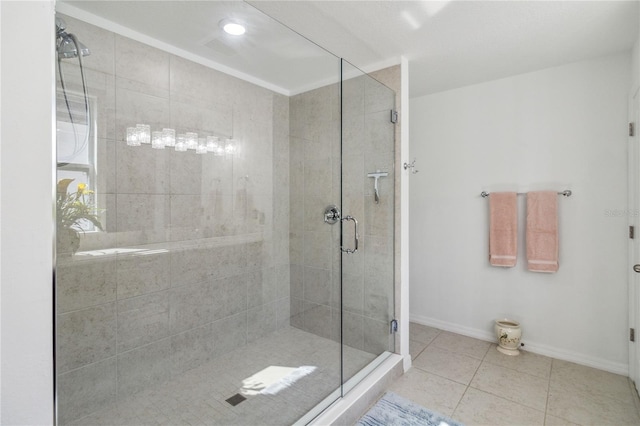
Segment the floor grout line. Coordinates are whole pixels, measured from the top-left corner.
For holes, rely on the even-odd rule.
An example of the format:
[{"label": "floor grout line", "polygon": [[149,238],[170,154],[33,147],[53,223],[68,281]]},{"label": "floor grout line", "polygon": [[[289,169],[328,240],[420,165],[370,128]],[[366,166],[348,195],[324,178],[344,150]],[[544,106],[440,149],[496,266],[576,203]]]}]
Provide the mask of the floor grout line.
[{"label": "floor grout line", "polygon": [[[396,388],[396,392],[405,391],[404,397],[411,399],[412,393],[416,393],[417,397],[424,401],[433,400],[436,405],[442,404],[442,411],[446,407],[454,407],[450,417],[455,419],[458,412],[466,417],[472,416],[475,420],[465,419],[469,423],[479,422],[484,424],[515,424],[513,418],[505,417],[495,417],[494,423],[487,419],[492,416],[493,410],[483,404],[477,405],[480,400],[474,397],[469,399],[470,388],[493,398],[514,404],[513,407],[520,407],[528,409],[533,422],[546,425],[551,417],[560,422],[575,424],[584,423],[584,413],[577,415],[571,401],[577,397],[580,405],[585,404],[587,396],[565,395],[557,395],[552,399],[551,392],[551,383],[556,383],[560,380],[570,386],[574,382],[571,378],[575,372],[570,371],[566,379],[562,380],[567,372],[558,370],[559,360],[549,357],[539,360],[535,357],[526,358],[522,357],[514,357],[515,362],[490,353],[495,346],[495,343],[488,347],[475,370],[468,384],[463,383],[433,372],[435,369],[428,371],[424,368],[431,368],[426,358],[422,360],[422,367],[413,364],[417,373],[409,380],[404,382],[402,386]],[[479,379],[480,369],[490,366],[497,374],[486,378],[489,388],[504,393],[501,389],[494,386],[501,386],[499,382],[494,382],[505,376],[504,371],[510,371],[508,375],[515,374],[520,376],[517,385],[513,390],[523,395],[519,399],[526,398],[530,395],[537,396],[537,408],[511,399],[480,388],[473,381]],[[438,336],[443,335],[440,330],[431,341],[411,359],[415,360],[424,356],[425,351],[431,347],[448,352],[466,356],[470,358],[479,359],[466,353],[473,353],[476,347],[472,341],[466,346],[468,336],[461,336],[460,340],[446,338],[434,344]],[[612,417],[609,422],[605,421],[601,424],[621,424],[619,419],[640,419],[640,398],[634,399],[631,405],[635,410],[628,410],[624,408],[615,412],[619,413]],[[608,400],[611,407],[618,407],[620,403],[624,403],[626,399],[621,398],[620,389],[620,382],[617,377],[613,382],[615,386],[613,395],[606,393],[600,396],[600,392],[596,392],[594,402],[606,404]],[[422,380],[422,373],[444,380],[451,384],[451,391],[444,394],[435,391],[416,380]],[[585,376],[585,393],[594,394],[587,389],[600,386],[608,386],[610,377],[597,374],[592,377]],[[550,403],[555,401],[556,396],[561,398],[556,407],[560,408],[560,416],[550,414]],[[446,364],[447,358],[445,353],[443,360],[437,361],[449,370]],[[627,379],[629,392],[635,391],[633,384]],[[515,417],[522,419],[525,414],[518,414],[518,410],[514,408]],[[535,392],[529,391],[530,385],[535,385]],[[498,374],[495,368],[505,370]],[[594,419],[602,416],[594,414]],[[576,365],[576,372],[581,372]],[[588,403],[584,408],[594,404]],[[486,382],[483,376],[482,383]],[[462,402],[467,398],[467,403]],[[449,374],[445,370],[443,374]],[[452,360],[451,365],[456,363]],[[464,410],[460,411],[464,405]],[[544,406],[542,403],[544,397]],[[457,389],[454,393],[453,389]],[[616,398],[617,394],[620,398]]]},{"label": "floor grout line", "polygon": [[550,390],[551,376],[553,372],[553,359],[552,359],[550,367],[549,376],[547,382],[547,392],[545,404],[545,413],[544,420],[545,426],[547,422],[548,410],[549,406]]},{"label": "floor grout line", "polygon": [[468,384],[456,405],[451,415],[452,418],[454,418],[454,416],[461,403],[468,391],[470,387]]}]

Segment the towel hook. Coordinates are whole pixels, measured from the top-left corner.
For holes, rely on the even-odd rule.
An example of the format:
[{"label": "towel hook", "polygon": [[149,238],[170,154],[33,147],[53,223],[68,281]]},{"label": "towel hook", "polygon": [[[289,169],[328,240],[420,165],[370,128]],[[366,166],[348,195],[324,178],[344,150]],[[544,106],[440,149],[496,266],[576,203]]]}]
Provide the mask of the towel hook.
[{"label": "towel hook", "polygon": [[416,160],[414,157],[414,160],[410,163],[405,162],[403,165],[404,170],[406,170],[411,169],[411,173],[414,174],[418,173],[419,172],[416,168],[415,170],[415,164]]}]

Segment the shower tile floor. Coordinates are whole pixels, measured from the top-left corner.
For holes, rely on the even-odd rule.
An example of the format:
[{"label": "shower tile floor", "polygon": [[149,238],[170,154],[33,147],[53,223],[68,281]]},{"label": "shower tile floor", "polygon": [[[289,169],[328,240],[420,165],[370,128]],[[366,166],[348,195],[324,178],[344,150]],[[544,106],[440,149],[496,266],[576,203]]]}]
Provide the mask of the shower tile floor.
[{"label": "shower tile floor", "polygon": [[[69,424],[75,425],[283,425],[292,424],[340,386],[340,345],[336,342],[292,327],[288,327],[182,374],[168,381],[152,387],[124,400],[110,405],[90,415]],[[270,366],[294,367],[307,366],[318,367],[310,374],[302,377],[293,384],[274,395],[246,395],[247,399],[235,406],[225,401],[237,393],[242,393],[243,381]],[[350,377],[375,359],[376,355],[345,346],[345,377]]]}]

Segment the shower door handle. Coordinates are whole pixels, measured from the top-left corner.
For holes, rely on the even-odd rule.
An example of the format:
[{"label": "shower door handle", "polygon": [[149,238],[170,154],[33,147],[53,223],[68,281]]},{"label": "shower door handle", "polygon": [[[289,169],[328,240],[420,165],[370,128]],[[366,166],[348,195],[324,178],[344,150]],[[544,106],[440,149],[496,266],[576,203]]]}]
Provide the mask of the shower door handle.
[{"label": "shower door handle", "polygon": [[350,221],[350,220],[354,222],[354,248],[352,249],[345,248],[344,246],[341,246],[341,251],[348,254],[352,254],[357,252],[358,248],[359,239],[358,228],[358,224],[357,220],[353,217],[349,215],[341,219],[342,222],[346,221]]}]

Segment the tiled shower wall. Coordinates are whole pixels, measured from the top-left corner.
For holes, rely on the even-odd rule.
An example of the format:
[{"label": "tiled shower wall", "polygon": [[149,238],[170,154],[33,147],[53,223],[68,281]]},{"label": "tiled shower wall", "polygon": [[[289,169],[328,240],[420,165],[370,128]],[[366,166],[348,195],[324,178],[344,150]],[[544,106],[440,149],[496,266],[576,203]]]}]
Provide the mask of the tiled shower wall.
[{"label": "tiled shower wall", "polygon": [[[79,252],[70,257],[68,248],[58,245],[57,282],[57,362],[60,424],[75,420],[107,404],[208,361],[289,324],[290,309],[289,262],[289,98],[66,16],[67,28],[91,48],[91,55],[84,58],[85,70],[97,120],[97,176],[95,189],[105,232],[89,232],[83,235]],[[169,126],[178,132],[195,131],[202,137],[210,134],[234,136],[239,142],[238,153],[228,157],[152,149],[150,145],[130,148],[124,140],[126,127],[146,123],[155,131]],[[66,60],[63,69],[69,90],[81,92],[77,62]]]},{"label": "tiled shower wall", "polygon": [[340,109],[339,84],[334,84],[290,97],[290,202],[291,324],[306,331],[340,341],[340,321],[338,305],[340,300],[339,288],[334,288],[334,284],[339,282],[340,265],[339,238],[339,224],[329,226],[323,222],[323,212],[325,207],[333,204],[340,205]]},{"label": "tiled shower wall", "polygon": [[[332,85],[294,96],[290,100],[291,186],[290,212],[291,306],[291,324],[304,330],[340,341],[340,304],[342,296],[343,310],[344,344],[378,355],[387,350],[394,350],[392,337],[389,333],[389,321],[393,313],[394,293],[394,160],[394,126],[390,121],[390,110],[394,108],[394,93],[369,76],[363,75],[343,81],[342,107],[344,115],[342,125],[343,147],[340,146],[340,85]],[[359,221],[360,249],[355,254],[343,255],[342,272],[340,265],[340,224],[328,225],[323,222],[323,211],[327,205],[342,203],[342,216],[351,215]],[[374,201],[373,180],[366,175],[379,170],[390,174],[379,181],[380,203]],[[346,222],[343,237],[345,247],[353,248],[353,224]],[[340,281],[341,271],[343,281],[341,294]]]}]

